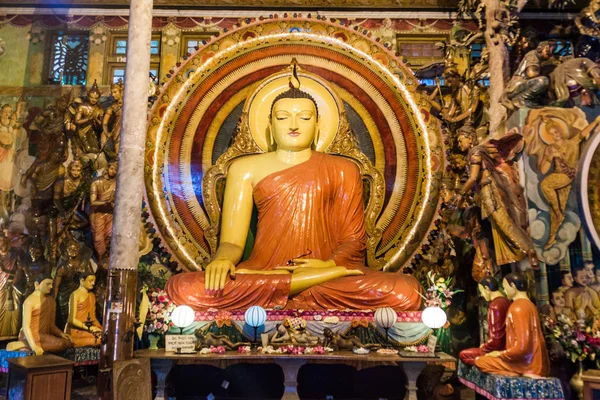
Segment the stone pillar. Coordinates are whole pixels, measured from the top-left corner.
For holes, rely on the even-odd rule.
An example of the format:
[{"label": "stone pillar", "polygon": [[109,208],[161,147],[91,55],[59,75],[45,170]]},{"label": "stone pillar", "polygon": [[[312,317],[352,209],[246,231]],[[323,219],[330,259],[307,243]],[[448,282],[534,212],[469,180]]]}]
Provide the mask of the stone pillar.
[{"label": "stone pillar", "polygon": [[113,361],[127,360],[133,356],[133,347],[135,304],[143,182],[144,151],[147,128],[147,108],[153,0],[131,0],[128,37],[127,60],[124,87],[123,109],[116,192],[110,256],[107,301],[104,320],[104,329],[101,352],[98,391],[101,398],[108,398],[111,392],[109,383],[112,372]]}]

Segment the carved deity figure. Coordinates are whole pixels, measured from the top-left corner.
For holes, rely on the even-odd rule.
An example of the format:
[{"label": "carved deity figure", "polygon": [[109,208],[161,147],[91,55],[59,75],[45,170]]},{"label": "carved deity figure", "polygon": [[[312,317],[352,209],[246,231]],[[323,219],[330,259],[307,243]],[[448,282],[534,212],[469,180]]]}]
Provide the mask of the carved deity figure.
[{"label": "carved deity figure", "polygon": [[512,300],[506,319],[506,350],[500,351],[493,351],[476,359],[475,364],[480,371],[484,373],[512,376],[517,376],[521,375],[533,377],[546,377],[550,371],[550,365],[549,360],[539,316],[536,306],[530,301],[527,295],[528,285],[527,277],[518,273],[510,273],[503,280],[503,287],[508,299]]},{"label": "carved deity figure", "polygon": [[[533,244],[527,230],[527,224],[525,212],[525,201],[516,166],[512,162],[516,153],[521,150],[522,142],[521,135],[512,133],[499,140],[492,139],[472,148],[468,154],[469,177],[454,200],[455,205],[461,206],[465,196],[476,186],[478,193],[478,205],[481,210],[481,219],[489,219],[492,229],[495,252],[496,264],[501,265],[520,261],[528,256],[532,268],[537,269],[539,265]],[[467,150],[471,145],[472,138],[466,137],[458,140],[462,150]]]},{"label": "carved deity figure", "polygon": [[31,193],[32,207],[39,213],[47,213],[52,205],[52,200],[54,192],[54,183],[64,175],[63,157],[64,153],[63,149],[59,147],[52,150],[46,159],[37,159],[22,177],[22,183],[24,186],[29,179],[32,183],[32,189]]},{"label": "carved deity figure", "polygon": [[20,313],[21,298],[13,286],[14,279],[21,261],[21,255],[15,250],[11,248],[11,243],[9,238],[0,233],[0,337],[12,337],[17,336],[21,322]]},{"label": "carved deity figure", "polygon": [[103,176],[95,179],[91,184],[90,193],[90,204],[91,208],[90,221],[94,247],[96,251],[98,258],[102,258],[109,248],[112,231],[114,204],[116,185],[117,163],[114,161],[108,164]]},{"label": "carved deity figure", "polygon": [[520,63],[512,78],[508,83],[502,98],[503,103],[508,109],[513,110],[524,107],[537,108],[542,107],[539,103],[539,97],[545,93],[549,85],[549,80],[547,76],[542,75],[542,64],[547,60],[551,59],[556,48],[556,43],[553,41],[542,41],[535,50],[528,52]]},{"label": "carved deity figure", "polygon": [[83,202],[86,200],[89,181],[84,178],[82,172],[82,164],[78,159],[74,159],[69,165],[66,170],[66,174],[55,182],[54,187],[53,200],[54,206],[58,211],[62,219],[63,230],[66,226],[75,229],[82,227],[87,223],[87,218],[79,210]]},{"label": "carved deity figure", "polygon": [[14,279],[15,287],[21,294],[24,299],[34,292],[34,282],[38,275],[50,275],[52,271],[52,265],[45,259],[45,247],[40,239],[36,239],[29,245],[29,249],[28,253],[29,259],[20,263],[19,268]]},{"label": "carved deity figure", "polygon": [[122,83],[111,84],[111,93],[114,103],[108,107],[104,116],[102,125],[103,131],[101,138],[101,146],[103,147],[108,159],[116,160],[117,158],[120,141],[120,135],[122,112],[122,95],[123,87]]},{"label": "carved deity figure", "polygon": [[94,84],[87,94],[87,100],[79,105],[75,110],[73,104],[69,111],[75,115],[74,120],[75,131],[72,137],[72,150],[75,157],[83,160],[96,162],[101,149],[98,137],[102,130],[102,124],[104,111],[98,103],[101,95],[96,82]]},{"label": "carved deity figure", "polygon": [[71,295],[69,301],[69,315],[66,327],[65,332],[70,335],[74,343],[75,347],[96,346],[100,344],[100,334],[102,331],[102,327],[96,316],[96,300],[93,291],[96,279],[94,274],[89,272],[85,272],[79,275],[79,287]]},{"label": "carved deity figure", "polygon": [[488,315],[488,340],[478,348],[467,349],[460,352],[459,357],[464,364],[473,366],[476,358],[493,351],[500,351],[506,349],[506,317],[511,302],[503,296],[499,289],[498,281],[491,276],[485,276],[479,283],[478,287],[481,294],[485,301],[489,302]]},{"label": "carved deity figure", "polygon": [[82,273],[89,272],[93,272],[90,261],[91,255],[91,250],[81,245],[73,239],[69,239],[65,246],[65,251],[58,264],[53,285],[53,297],[57,300],[58,306],[57,321],[57,325],[64,327],[68,319],[69,309],[69,300],[72,293],[78,288],[79,284],[78,278]]},{"label": "carved deity figure", "polygon": [[572,309],[578,317],[583,316],[588,317],[588,318],[597,316],[600,311],[600,298],[597,292],[590,287],[589,286],[589,279],[586,271],[583,266],[577,266],[573,270],[576,285],[565,292],[566,307]]},{"label": "carved deity figure", "polygon": [[53,149],[59,147],[66,151],[65,123],[67,123],[68,109],[69,104],[67,98],[63,96],[56,97],[55,103],[47,107],[33,122],[30,126],[30,131],[35,131],[39,132],[37,143],[37,152],[36,157],[39,159],[46,159]]},{"label": "carved deity figure", "polygon": [[73,346],[70,336],[56,326],[55,321],[56,305],[54,299],[51,295],[53,282],[51,277],[42,275],[35,280],[35,291],[25,301],[23,307],[23,325],[18,339],[38,355],[46,353],[59,353]]},{"label": "carved deity figure", "polygon": [[[329,116],[320,114],[313,97],[295,86],[276,97],[271,104],[269,140],[274,151],[241,157],[233,160],[228,170],[223,203],[219,246],[213,259],[207,266],[205,272],[192,272],[175,275],[168,282],[166,288],[170,298],[177,304],[187,304],[198,310],[214,307],[222,309],[244,309],[256,304],[268,308],[289,306],[306,309],[371,309],[386,306],[399,310],[417,310],[421,304],[419,283],[412,276],[374,271],[365,267],[366,237],[361,175],[357,166],[348,159],[312,150],[318,131],[318,121]],[[258,212],[258,223],[255,241],[249,258],[241,263],[254,204]]]},{"label": "carved deity figure", "polygon": [[556,235],[565,217],[565,211],[573,182],[576,176],[581,144],[592,134],[600,129],[600,116],[592,124],[588,124],[582,111],[578,109],[565,109],[548,108],[541,110],[534,110],[527,116],[526,127],[523,131],[526,145],[525,150],[529,156],[537,156],[537,167],[544,177],[540,183],[540,189],[549,206],[550,221],[549,238],[545,246],[548,250],[556,241]]},{"label": "carved deity figure", "polygon": [[558,106],[565,104],[570,98],[574,97],[581,96],[579,104],[583,106],[594,104],[593,97],[600,86],[600,66],[588,58],[573,58],[564,61],[556,67],[550,75],[550,84],[554,94]]}]

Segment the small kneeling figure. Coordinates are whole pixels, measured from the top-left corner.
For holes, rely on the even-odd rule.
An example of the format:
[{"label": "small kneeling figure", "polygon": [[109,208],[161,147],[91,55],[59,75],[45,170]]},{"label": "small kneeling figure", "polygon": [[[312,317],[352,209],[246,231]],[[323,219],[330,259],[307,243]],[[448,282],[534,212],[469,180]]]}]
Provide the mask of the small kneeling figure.
[{"label": "small kneeling figure", "polygon": [[506,351],[493,351],[476,359],[475,364],[481,372],[500,375],[515,376],[522,375],[532,377],[547,376],[550,370],[549,360],[538,312],[536,307],[529,299],[527,295],[528,283],[526,277],[518,273],[510,273],[503,279],[503,288],[508,298],[513,301],[508,310],[506,322]]},{"label": "small kneeling figure", "polygon": [[24,343],[39,356],[45,353],[59,353],[73,346],[73,342],[70,336],[64,332],[55,325],[56,309],[55,299],[51,296],[53,281],[49,275],[40,275],[35,280],[34,286],[35,290],[25,301],[23,307],[23,326],[19,335],[19,340]]},{"label": "small kneeling figure", "polygon": [[80,275],[79,286],[71,295],[69,301],[69,315],[65,330],[72,338],[76,347],[92,346],[96,346],[100,345],[100,336],[102,331],[102,327],[96,316],[96,301],[95,296],[91,291],[94,287],[96,280],[95,274],[88,272],[84,272]]}]

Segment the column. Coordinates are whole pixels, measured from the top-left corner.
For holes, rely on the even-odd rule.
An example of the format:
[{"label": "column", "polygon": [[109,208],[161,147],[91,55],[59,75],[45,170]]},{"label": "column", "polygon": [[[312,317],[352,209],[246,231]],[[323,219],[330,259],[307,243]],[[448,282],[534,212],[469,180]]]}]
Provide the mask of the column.
[{"label": "column", "polygon": [[147,130],[147,91],[149,79],[150,48],[153,0],[131,0],[130,10],[122,121],[114,217],[111,245],[107,302],[105,313],[98,385],[99,396],[104,396],[109,386],[113,361],[133,358],[133,348],[135,303],[142,196],[145,141]]}]

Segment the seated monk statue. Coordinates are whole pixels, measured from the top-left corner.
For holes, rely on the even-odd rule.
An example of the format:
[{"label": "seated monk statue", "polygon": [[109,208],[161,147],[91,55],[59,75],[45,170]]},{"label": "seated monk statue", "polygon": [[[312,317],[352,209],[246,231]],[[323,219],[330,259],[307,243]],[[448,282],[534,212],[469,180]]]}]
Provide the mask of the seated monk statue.
[{"label": "seated monk statue", "polygon": [[35,278],[35,290],[25,301],[23,305],[23,325],[18,339],[38,355],[46,353],[59,353],[73,346],[73,342],[70,336],[64,332],[55,325],[56,305],[54,298],[51,296],[53,280],[49,275],[41,275]]},{"label": "seated monk statue", "polygon": [[490,276],[486,276],[480,281],[478,286],[481,294],[485,301],[489,302],[488,315],[488,340],[478,348],[465,349],[459,353],[459,357],[464,364],[473,366],[476,358],[493,351],[505,350],[506,338],[506,317],[511,302],[503,296],[499,289],[498,283],[494,277]]},{"label": "seated monk statue", "polygon": [[493,351],[476,359],[475,364],[480,371],[484,373],[511,376],[546,377],[550,371],[548,354],[537,309],[527,296],[528,284],[527,279],[524,275],[517,273],[510,273],[503,279],[503,288],[508,298],[513,301],[508,310],[506,322],[506,351]]},{"label": "seated monk statue", "polygon": [[96,301],[95,296],[91,291],[94,287],[96,280],[95,274],[88,272],[84,272],[80,275],[79,282],[79,287],[71,295],[69,301],[69,316],[65,331],[68,334],[72,337],[75,347],[94,346],[100,345],[100,334],[103,328],[96,317]]},{"label": "seated monk statue", "polygon": [[[166,285],[167,294],[177,304],[186,304],[197,310],[214,309],[245,309],[256,304],[266,308],[283,307],[302,309],[374,309],[380,307],[391,307],[398,311],[419,309],[421,304],[420,285],[413,276],[375,271],[365,267],[366,239],[363,185],[359,168],[349,159],[315,151],[319,117],[317,105],[312,96],[295,86],[275,97],[271,107],[268,140],[273,151],[240,157],[231,162],[227,175],[221,218],[220,242],[215,255],[203,272],[189,272],[173,276]],[[258,213],[255,241],[249,258],[241,263],[250,224],[254,203]]]}]

